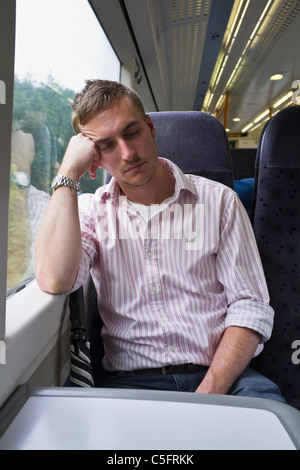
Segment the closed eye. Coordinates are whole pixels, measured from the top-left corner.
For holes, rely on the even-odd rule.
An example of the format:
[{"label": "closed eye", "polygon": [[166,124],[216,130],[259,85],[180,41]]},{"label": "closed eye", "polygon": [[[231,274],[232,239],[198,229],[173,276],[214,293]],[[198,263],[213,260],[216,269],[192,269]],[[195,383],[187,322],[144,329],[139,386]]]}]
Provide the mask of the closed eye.
[{"label": "closed eye", "polygon": [[96,144],[100,152],[102,151],[102,152],[107,150],[111,148],[112,148],[113,144],[113,142],[109,141],[106,141]]},{"label": "closed eye", "polygon": [[[138,137],[141,132],[141,129],[137,122],[133,122],[128,125],[124,130],[123,135],[123,139],[126,140],[130,140],[135,138]],[[100,152],[104,152],[107,151],[112,150],[117,143],[115,140],[105,139],[101,140],[99,140],[95,142]]]},{"label": "closed eye", "polygon": [[138,135],[139,134],[139,130],[135,130],[135,131],[126,132],[126,134],[124,136],[125,139],[130,139]]}]

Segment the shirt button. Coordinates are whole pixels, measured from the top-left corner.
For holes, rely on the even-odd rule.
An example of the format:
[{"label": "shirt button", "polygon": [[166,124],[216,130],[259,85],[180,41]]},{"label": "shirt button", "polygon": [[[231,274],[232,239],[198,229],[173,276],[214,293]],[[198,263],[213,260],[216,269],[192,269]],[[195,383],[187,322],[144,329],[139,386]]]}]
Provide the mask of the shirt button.
[{"label": "shirt button", "polygon": [[152,285],[151,290],[153,293],[157,292],[157,286],[156,285]]},{"label": "shirt button", "polygon": [[147,251],[147,258],[149,258],[149,260],[152,256],[152,252],[151,251]]},{"label": "shirt button", "polygon": [[175,352],[175,348],[176,349],[174,346],[169,346],[169,348],[168,348],[170,352]]}]

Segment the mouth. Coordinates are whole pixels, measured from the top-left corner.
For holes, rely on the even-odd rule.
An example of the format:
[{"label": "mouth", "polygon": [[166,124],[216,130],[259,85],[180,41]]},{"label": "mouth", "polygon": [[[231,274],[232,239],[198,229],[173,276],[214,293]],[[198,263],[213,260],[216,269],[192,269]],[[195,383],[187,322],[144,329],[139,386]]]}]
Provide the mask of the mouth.
[{"label": "mouth", "polygon": [[143,166],[145,162],[142,162],[137,164],[133,166],[132,166],[125,171],[125,173],[127,173],[137,171]]}]

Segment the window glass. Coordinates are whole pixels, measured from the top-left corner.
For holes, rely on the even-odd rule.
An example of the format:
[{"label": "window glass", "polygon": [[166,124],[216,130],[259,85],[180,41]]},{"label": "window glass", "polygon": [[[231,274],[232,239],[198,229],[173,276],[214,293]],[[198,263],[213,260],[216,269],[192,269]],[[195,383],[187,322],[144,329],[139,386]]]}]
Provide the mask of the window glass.
[{"label": "window glass", "polygon": [[[71,104],[77,91],[83,87],[86,79],[97,78],[119,80],[120,72],[120,63],[92,10],[87,0],[17,0],[14,101],[11,166],[7,285],[8,295],[22,287],[27,280],[34,276],[33,265],[33,247],[36,233],[50,198],[50,189],[51,181],[57,173],[67,145],[74,132],[71,123]],[[96,180],[92,180],[86,175],[81,179],[82,192],[93,192],[105,182],[103,173],[100,169]]]}]

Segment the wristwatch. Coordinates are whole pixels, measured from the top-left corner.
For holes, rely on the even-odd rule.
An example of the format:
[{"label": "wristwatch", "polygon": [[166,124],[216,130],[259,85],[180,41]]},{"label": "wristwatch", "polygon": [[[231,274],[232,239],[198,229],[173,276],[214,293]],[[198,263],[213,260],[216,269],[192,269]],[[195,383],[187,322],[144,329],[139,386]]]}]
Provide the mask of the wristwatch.
[{"label": "wristwatch", "polygon": [[10,177],[11,181],[12,182],[17,186],[20,188],[24,189],[29,187],[31,183],[31,180],[30,175],[24,172],[13,172]]},{"label": "wristwatch", "polygon": [[76,190],[78,193],[80,190],[80,183],[79,181],[75,181],[63,175],[59,175],[59,173],[53,180],[51,185],[54,192],[58,187],[62,186],[66,186]]}]

